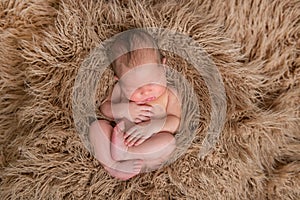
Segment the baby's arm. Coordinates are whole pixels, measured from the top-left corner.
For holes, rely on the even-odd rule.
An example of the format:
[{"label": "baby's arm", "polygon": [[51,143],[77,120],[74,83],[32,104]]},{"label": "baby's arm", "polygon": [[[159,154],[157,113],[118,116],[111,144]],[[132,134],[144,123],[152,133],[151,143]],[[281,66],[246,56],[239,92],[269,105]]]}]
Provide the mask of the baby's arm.
[{"label": "baby's arm", "polygon": [[142,121],[149,120],[152,115],[151,110],[152,110],[152,106],[146,105],[141,105],[134,103],[136,102],[131,102],[130,103],[128,99],[122,99],[121,90],[121,89],[118,83],[114,86],[114,87],[113,91],[105,101],[100,107],[100,111],[107,117],[113,120],[116,119],[121,119],[125,118],[132,122],[136,122],[137,123]]},{"label": "baby's arm", "polygon": [[[180,122],[181,109],[181,105],[179,100],[176,95],[176,91],[170,91],[169,94],[165,117],[161,118],[152,118],[150,123],[152,124],[148,127],[149,122],[144,122],[140,123],[132,128],[124,134],[125,140],[125,144],[128,146],[137,146],[141,144],[149,138],[154,134],[160,132],[175,133],[179,126]],[[143,126],[146,125],[146,127]]]},{"label": "baby's arm", "polygon": [[[121,109],[127,106],[122,105],[121,100],[121,92],[120,87],[116,83],[112,92],[102,104],[100,107],[100,111],[101,111],[103,115],[113,120],[116,119],[124,117],[122,116],[122,112],[118,112],[123,110]],[[112,108],[112,107],[116,108],[120,107],[119,109],[115,109],[113,113]],[[114,104],[113,106],[111,105]],[[116,110],[117,112],[115,112]]]},{"label": "baby's arm", "polygon": [[169,93],[168,102],[166,110],[166,114],[167,114],[164,125],[160,131],[162,132],[166,132],[175,133],[179,126],[180,122],[181,109],[181,105],[179,99],[178,99],[176,91],[174,90],[169,89]]}]

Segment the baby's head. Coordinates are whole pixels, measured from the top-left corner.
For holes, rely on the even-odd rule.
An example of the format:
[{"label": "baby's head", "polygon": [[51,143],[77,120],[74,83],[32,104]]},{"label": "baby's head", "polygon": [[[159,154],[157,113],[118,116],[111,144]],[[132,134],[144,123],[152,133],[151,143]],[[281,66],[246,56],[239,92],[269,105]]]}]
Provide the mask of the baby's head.
[{"label": "baby's head", "polygon": [[112,62],[112,68],[115,74],[115,76],[119,81],[122,90],[128,99],[136,102],[145,103],[154,100],[163,94],[166,88],[166,80],[164,68],[161,64],[165,64],[165,58],[162,58],[155,40],[147,32],[140,30],[134,30],[132,31],[128,31],[120,35],[114,40],[109,49],[109,57]]}]

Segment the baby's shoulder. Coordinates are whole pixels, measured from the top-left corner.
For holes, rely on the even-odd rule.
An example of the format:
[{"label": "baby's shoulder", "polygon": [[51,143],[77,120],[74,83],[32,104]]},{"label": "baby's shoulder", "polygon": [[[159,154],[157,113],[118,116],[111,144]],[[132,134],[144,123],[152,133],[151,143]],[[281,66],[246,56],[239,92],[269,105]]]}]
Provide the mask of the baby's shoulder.
[{"label": "baby's shoulder", "polygon": [[168,96],[168,107],[171,107],[176,106],[176,107],[181,105],[181,102],[179,94],[177,90],[175,90],[177,89],[173,87],[169,87],[167,88]]},{"label": "baby's shoulder", "polygon": [[168,97],[171,98],[178,98],[179,96],[178,92],[174,87],[168,86],[167,89]]},{"label": "baby's shoulder", "polygon": [[180,116],[181,111],[180,107],[181,109],[181,101],[179,97],[178,92],[175,88],[171,87],[169,87],[168,90],[168,97],[167,112],[168,114],[172,114],[176,116]]}]

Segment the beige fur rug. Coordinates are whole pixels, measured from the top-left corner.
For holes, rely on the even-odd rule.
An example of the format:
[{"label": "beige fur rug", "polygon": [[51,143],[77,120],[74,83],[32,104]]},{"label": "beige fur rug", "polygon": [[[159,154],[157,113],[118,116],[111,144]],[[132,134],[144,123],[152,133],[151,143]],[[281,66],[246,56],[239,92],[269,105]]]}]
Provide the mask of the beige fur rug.
[{"label": "beige fur rug", "polygon": [[[130,0],[121,2],[98,0],[64,0],[1,0],[0,5],[0,167],[0,199],[296,199],[300,199],[300,15],[300,0],[238,0],[136,1]],[[133,28],[156,27],[166,28],[188,35],[204,47],[220,71],[224,82],[227,98],[227,111],[225,127],[215,149],[202,160],[197,157],[202,146],[203,136],[209,122],[210,109],[207,88],[186,61],[167,52],[168,63],[181,73],[192,83],[197,95],[202,116],[201,123],[188,150],[175,162],[156,171],[139,175],[128,181],[119,181],[108,175],[85,147],[75,129],[72,113],[72,92],[76,76],[83,61],[101,42],[119,32]],[[113,84],[112,75],[109,71],[100,80],[102,87],[98,88],[96,106],[99,105]]]}]

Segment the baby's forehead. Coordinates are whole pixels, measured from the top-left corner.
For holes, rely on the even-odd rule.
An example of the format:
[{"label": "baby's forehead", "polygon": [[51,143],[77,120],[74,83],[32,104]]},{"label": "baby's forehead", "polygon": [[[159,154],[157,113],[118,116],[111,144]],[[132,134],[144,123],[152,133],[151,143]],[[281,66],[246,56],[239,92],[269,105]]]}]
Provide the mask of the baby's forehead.
[{"label": "baby's forehead", "polygon": [[160,64],[152,62],[141,62],[141,63],[133,67],[127,67],[124,69],[122,69],[122,74],[120,78],[124,79],[126,77],[135,77],[139,76],[140,77],[152,75],[158,73],[159,73],[158,70]]},{"label": "baby's forehead", "polygon": [[147,83],[161,82],[164,78],[165,74],[164,73],[163,67],[156,63],[146,63],[148,64],[141,65],[141,66],[130,69],[129,69],[121,76],[120,81],[124,84],[135,82],[139,82],[144,83],[149,82]]}]

